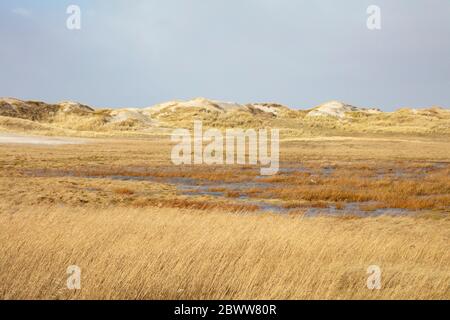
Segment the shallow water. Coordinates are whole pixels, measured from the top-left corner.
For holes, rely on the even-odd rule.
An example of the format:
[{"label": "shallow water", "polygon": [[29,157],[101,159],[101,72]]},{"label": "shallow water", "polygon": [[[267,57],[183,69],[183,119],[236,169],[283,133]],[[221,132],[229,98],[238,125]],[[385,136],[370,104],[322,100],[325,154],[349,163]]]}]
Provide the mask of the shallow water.
[{"label": "shallow water", "polygon": [[[236,198],[230,198],[226,197],[226,192],[209,190],[220,186],[224,187],[227,185],[225,184],[211,186],[211,185],[196,186],[190,185],[180,185],[176,187],[183,195],[196,196],[209,196],[217,198],[222,198],[239,203],[258,206],[260,211],[287,214],[291,212],[302,210],[304,208],[286,208],[281,205],[274,204],[269,202],[253,200],[247,196],[243,195]],[[353,215],[365,217],[371,216],[392,215],[408,215],[416,213],[410,210],[394,208],[382,208],[370,211],[361,210],[359,205],[366,205],[375,204],[372,202],[350,202],[352,203],[347,203],[343,209],[338,209],[332,205],[326,208],[305,208],[304,216],[332,215],[336,216],[343,215]],[[248,185],[254,185],[254,183],[234,183],[234,185],[238,185],[243,189],[248,188]]]},{"label": "shallow water", "polygon": [[305,216],[331,215],[337,216],[342,215],[353,215],[363,217],[371,217],[385,215],[391,215],[393,216],[414,214],[416,212],[410,210],[394,208],[386,208],[378,209],[371,211],[360,210],[360,205],[369,204],[371,202],[367,202],[361,203],[353,202],[351,203],[347,203],[343,209],[338,209],[334,206],[326,208],[308,208],[306,212],[305,211]]},{"label": "shallow water", "polygon": [[[245,194],[245,190],[256,188],[272,188],[278,186],[274,183],[264,182],[220,182],[200,179],[181,177],[170,177],[170,178],[146,176],[132,176],[114,175],[112,176],[85,176],[85,178],[100,179],[108,179],[126,181],[145,181],[170,184],[176,187],[180,194],[188,196],[207,196],[239,204],[252,205],[258,206],[260,211],[284,214],[288,214],[292,212],[299,212],[304,211],[304,216],[310,217],[321,215],[330,215],[334,216],[351,215],[366,217],[370,217],[384,215],[410,215],[416,213],[415,211],[395,208],[385,208],[369,211],[361,210],[360,205],[372,205],[376,202],[352,202],[344,204],[344,208],[338,210],[334,205],[324,208],[309,207],[287,208],[280,205],[242,195],[234,198],[226,196],[228,191],[241,191]],[[328,174],[332,174],[335,169],[326,167],[321,169],[327,171]],[[305,168],[292,168],[295,170],[305,170]],[[214,189],[222,189],[226,189],[223,191],[217,191]]]}]

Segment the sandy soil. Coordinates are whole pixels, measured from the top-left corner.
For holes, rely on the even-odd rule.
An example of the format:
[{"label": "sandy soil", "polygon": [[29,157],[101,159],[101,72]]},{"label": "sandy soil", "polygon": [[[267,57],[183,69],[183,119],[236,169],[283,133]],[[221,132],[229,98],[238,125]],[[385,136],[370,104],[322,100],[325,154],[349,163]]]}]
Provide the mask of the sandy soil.
[{"label": "sandy soil", "polygon": [[16,134],[4,133],[0,133],[0,144],[23,144],[46,145],[56,145],[77,144],[81,144],[86,142],[80,139],[68,138],[55,137],[35,136],[20,135]]}]

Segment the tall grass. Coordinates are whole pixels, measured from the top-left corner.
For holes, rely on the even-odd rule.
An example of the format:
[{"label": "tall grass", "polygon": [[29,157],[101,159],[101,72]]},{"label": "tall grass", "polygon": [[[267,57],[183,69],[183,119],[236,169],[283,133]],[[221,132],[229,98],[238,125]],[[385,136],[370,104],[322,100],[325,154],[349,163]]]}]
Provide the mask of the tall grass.
[{"label": "tall grass", "polygon": [[[444,218],[432,219],[405,217],[386,217],[359,219],[317,218],[310,219],[295,215],[285,216],[207,212],[188,209],[109,209],[98,210],[67,207],[16,207],[13,214],[6,207],[0,210],[0,298],[7,299],[223,299],[325,299],[329,298],[396,299],[450,299],[450,253],[448,249],[450,221]],[[82,272],[81,291],[71,291],[66,288],[66,270],[69,265],[78,265]],[[366,286],[368,265],[379,265],[382,271],[382,290],[369,290]]]}]

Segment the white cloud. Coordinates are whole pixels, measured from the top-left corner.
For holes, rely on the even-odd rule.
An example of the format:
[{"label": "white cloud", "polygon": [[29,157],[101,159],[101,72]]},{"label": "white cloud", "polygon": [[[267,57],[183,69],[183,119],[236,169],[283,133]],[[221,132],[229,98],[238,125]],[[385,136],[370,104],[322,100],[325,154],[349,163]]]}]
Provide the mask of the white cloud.
[{"label": "white cloud", "polygon": [[23,17],[27,17],[31,16],[32,12],[29,10],[28,9],[19,7],[20,8],[14,8],[12,11],[12,13]]}]

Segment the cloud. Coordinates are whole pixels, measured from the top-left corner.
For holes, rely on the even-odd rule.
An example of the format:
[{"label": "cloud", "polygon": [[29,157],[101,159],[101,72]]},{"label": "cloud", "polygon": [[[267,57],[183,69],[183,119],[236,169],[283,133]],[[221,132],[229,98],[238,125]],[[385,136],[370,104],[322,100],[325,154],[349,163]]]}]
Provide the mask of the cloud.
[{"label": "cloud", "polygon": [[[83,16],[83,32],[66,32],[66,7],[49,0],[40,1],[40,6],[29,0],[15,1],[0,1],[0,70],[9,77],[0,77],[0,96],[13,96],[52,101],[67,99],[80,100],[89,104],[110,107],[128,105],[146,106],[163,101],[201,96],[244,103],[254,101],[275,101],[295,107],[310,107],[328,100],[341,100],[355,105],[372,106],[393,110],[398,106],[449,105],[450,55],[450,31],[448,22],[449,0],[432,0],[420,3],[409,0],[349,0],[339,6],[332,0],[304,1],[292,0],[202,1],[190,0],[152,1],[136,0],[131,7],[126,0],[92,1],[78,0]],[[367,30],[367,6],[374,2],[382,8],[382,31]],[[95,17],[90,16],[89,11],[96,12]],[[41,50],[50,46],[56,50]]]},{"label": "cloud", "polygon": [[20,8],[14,8],[12,11],[12,13],[23,17],[27,17],[31,16],[32,12],[29,10],[28,9],[19,7]]}]

